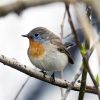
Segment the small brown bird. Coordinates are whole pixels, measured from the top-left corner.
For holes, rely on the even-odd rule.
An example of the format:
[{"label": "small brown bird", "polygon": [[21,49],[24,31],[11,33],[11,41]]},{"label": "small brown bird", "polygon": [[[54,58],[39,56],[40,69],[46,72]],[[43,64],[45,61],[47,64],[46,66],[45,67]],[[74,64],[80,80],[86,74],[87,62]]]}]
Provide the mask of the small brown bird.
[{"label": "small brown bird", "polygon": [[29,43],[28,54],[29,58],[33,65],[34,65],[38,68],[44,71],[60,71],[64,70],[64,69],[67,65],[69,63],[73,64],[74,62],[71,55],[65,47],[61,41],[61,39],[57,36],[47,29],[42,27],[38,27],[32,30],[27,34],[25,35],[21,35],[28,38],[29,39]]},{"label": "small brown bird", "polygon": [[[54,72],[57,71],[61,71],[61,75],[62,74],[64,73],[62,73],[64,69],[68,64],[69,63],[74,64],[74,62],[71,55],[63,44],[60,38],[47,29],[42,27],[38,27],[32,30],[27,34],[25,35],[21,35],[28,38],[29,39],[29,43],[28,54],[29,58],[33,65],[34,65],[38,68],[42,70],[42,72],[47,71],[53,71],[52,77],[54,80]],[[63,97],[63,90],[61,87],[61,97]],[[67,48],[69,44],[67,42]],[[62,75],[61,76],[62,79]]]}]

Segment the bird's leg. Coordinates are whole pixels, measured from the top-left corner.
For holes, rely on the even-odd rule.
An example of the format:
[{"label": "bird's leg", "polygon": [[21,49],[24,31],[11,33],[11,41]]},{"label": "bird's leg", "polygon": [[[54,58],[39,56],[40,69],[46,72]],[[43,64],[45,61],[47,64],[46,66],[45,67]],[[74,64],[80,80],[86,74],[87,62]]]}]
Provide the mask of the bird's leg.
[{"label": "bird's leg", "polygon": [[47,75],[46,71],[43,70],[39,71],[43,73],[43,74],[44,79],[46,74]]},{"label": "bird's leg", "polygon": [[51,76],[52,81],[55,81],[55,72],[53,72],[53,74]]},{"label": "bird's leg", "polygon": [[54,80],[55,78],[55,73],[53,71],[53,74],[51,76]]}]

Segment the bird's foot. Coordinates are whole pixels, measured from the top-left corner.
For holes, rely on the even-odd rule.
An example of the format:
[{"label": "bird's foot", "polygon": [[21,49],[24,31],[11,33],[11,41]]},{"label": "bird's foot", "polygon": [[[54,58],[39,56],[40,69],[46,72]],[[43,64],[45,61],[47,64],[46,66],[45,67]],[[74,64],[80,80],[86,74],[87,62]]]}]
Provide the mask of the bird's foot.
[{"label": "bird's foot", "polygon": [[53,74],[51,76],[51,81],[54,82],[55,80],[55,73],[53,71]]},{"label": "bird's foot", "polygon": [[39,71],[43,73],[43,74],[44,79],[46,74],[47,75],[46,71],[43,70]]}]

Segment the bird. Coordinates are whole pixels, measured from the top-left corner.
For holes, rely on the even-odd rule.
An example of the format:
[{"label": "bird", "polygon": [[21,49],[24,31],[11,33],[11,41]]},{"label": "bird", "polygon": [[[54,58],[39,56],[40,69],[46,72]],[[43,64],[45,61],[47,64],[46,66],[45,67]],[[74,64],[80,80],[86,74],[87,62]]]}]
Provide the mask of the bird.
[{"label": "bird", "polygon": [[[27,34],[21,36],[26,37],[29,39],[29,47],[27,51],[28,56],[32,64],[34,65],[41,70],[41,73],[42,71],[44,75],[42,76],[45,77],[45,75],[47,71],[53,72],[53,74],[51,76],[54,81],[55,79],[54,74],[56,71],[60,71],[61,73],[61,77],[63,80],[63,74],[64,68],[69,64],[67,63],[74,64],[74,63],[71,53],[66,49],[71,46],[73,45],[70,42],[68,43],[63,44],[62,40],[52,32],[46,28],[42,27],[38,27],[33,29]],[[63,89],[61,88],[60,87],[61,91],[61,98],[63,98],[64,92],[63,94]],[[46,71],[46,72],[45,72],[43,71]]]},{"label": "bird", "polygon": [[54,72],[59,71],[63,71],[64,69],[68,64],[68,63],[73,64],[74,64],[73,58],[71,54],[67,49],[66,47],[62,42],[60,38],[51,31],[44,27],[37,27],[33,29],[27,34],[21,36],[26,37],[29,39],[29,47],[27,53],[30,60],[33,65],[34,65],[42,71],[52,71]]}]

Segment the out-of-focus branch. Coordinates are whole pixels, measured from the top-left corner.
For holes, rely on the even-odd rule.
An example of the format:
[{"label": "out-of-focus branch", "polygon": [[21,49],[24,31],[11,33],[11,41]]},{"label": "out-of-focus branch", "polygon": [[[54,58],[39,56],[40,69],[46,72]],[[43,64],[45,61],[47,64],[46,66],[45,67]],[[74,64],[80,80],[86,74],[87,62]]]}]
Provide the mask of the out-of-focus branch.
[{"label": "out-of-focus branch", "polygon": [[72,2],[75,0],[21,0],[23,1],[19,0],[21,1],[17,1],[13,3],[4,5],[2,6],[0,6],[0,16],[4,16],[11,12],[14,12],[19,15],[24,9],[31,7],[33,7],[46,4],[58,2],[65,2],[70,3],[68,2]]},{"label": "out-of-focus branch", "polygon": [[87,54],[86,55],[88,56],[85,58],[89,60],[90,57],[96,47],[100,42],[100,39],[98,39],[87,52]]},{"label": "out-of-focus branch", "polygon": [[[66,9],[68,13],[68,20],[72,30],[72,32],[75,38],[77,45],[79,48],[83,58],[83,64],[84,68],[82,74],[82,78],[81,87],[79,95],[79,100],[81,100],[84,96],[85,91],[84,93],[85,89],[86,83],[87,72],[87,70],[93,82],[98,93],[99,100],[100,98],[100,93],[98,89],[98,84],[97,84],[95,79],[92,73],[88,63],[87,54],[86,56],[87,52],[88,51],[84,50],[86,48],[82,48],[84,47],[80,44],[79,38],[76,31],[73,23],[71,17],[69,10],[69,6],[67,5],[66,4]],[[93,32],[85,27],[84,28],[84,32],[85,31],[87,35],[88,31],[90,34]],[[90,40],[89,34],[88,36],[88,40]],[[93,49],[91,49],[91,52],[90,55],[93,51]],[[87,25],[89,25],[88,22]]]},{"label": "out-of-focus branch", "polygon": [[100,20],[100,9],[99,11],[100,4],[100,0],[84,0],[87,4],[92,6],[92,7],[95,11],[97,15],[99,20]]},{"label": "out-of-focus branch", "polygon": [[[45,75],[45,78],[43,74],[44,73],[38,72],[40,71],[35,70],[32,68],[28,66],[22,64],[18,62],[14,59],[7,58],[6,56],[2,55],[0,55],[0,62],[4,64],[4,65],[8,65],[8,66],[13,68],[30,76],[38,79],[46,82],[51,84],[64,88],[68,88],[66,87],[70,86],[70,82],[65,81],[57,78],[55,78],[55,81],[52,81],[51,77],[47,75]],[[92,86],[86,86],[85,91],[89,93],[97,94],[97,93],[96,89]],[[80,89],[80,85],[75,84],[72,88],[72,90],[79,91]]]},{"label": "out-of-focus branch", "polygon": [[[23,10],[29,8],[29,7],[33,7],[47,4],[58,2],[66,2],[67,4],[71,3],[75,3],[77,1],[75,0],[21,0],[23,1],[20,0],[15,2],[14,2],[10,4],[5,4],[7,5],[0,6],[0,17],[4,16],[12,12],[14,12],[19,15]],[[99,4],[100,1],[98,0],[92,0],[94,1],[90,0],[84,0],[85,3],[92,6],[95,10],[97,12],[98,16],[100,16],[100,12],[99,10],[100,2]]]},{"label": "out-of-focus branch", "polygon": [[18,97],[27,83],[29,81],[30,77],[28,76],[27,78],[17,93],[14,99],[15,100],[19,99],[18,98]]},{"label": "out-of-focus branch", "polygon": [[[81,9],[77,6],[79,6],[77,2],[74,6],[77,14],[77,18],[78,17],[82,27],[84,31],[85,36],[88,37],[89,42],[93,42],[94,38],[95,39],[93,34],[93,30],[91,24],[90,25],[88,18],[87,20],[87,16],[83,13],[83,14],[80,12],[82,11],[78,9]],[[98,83],[97,83],[93,74],[88,63],[88,59],[87,59],[86,55],[87,54],[83,55],[83,59],[85,63],[85,66],[84,66],[87,70],[91,78],[98,93],[98,96],[99,100],[100,100],[100,92],[98,88]],[[82,16],[80,15],[82,14]]]},{"label": "out-of-focus branch", "polygon": [[61,26],[61,31],[60,36],[61,34],[61,40],[63,40],[63,34],[64,24],[67,12],[66,11],[66,7],[65,9],[62,21]]}]

